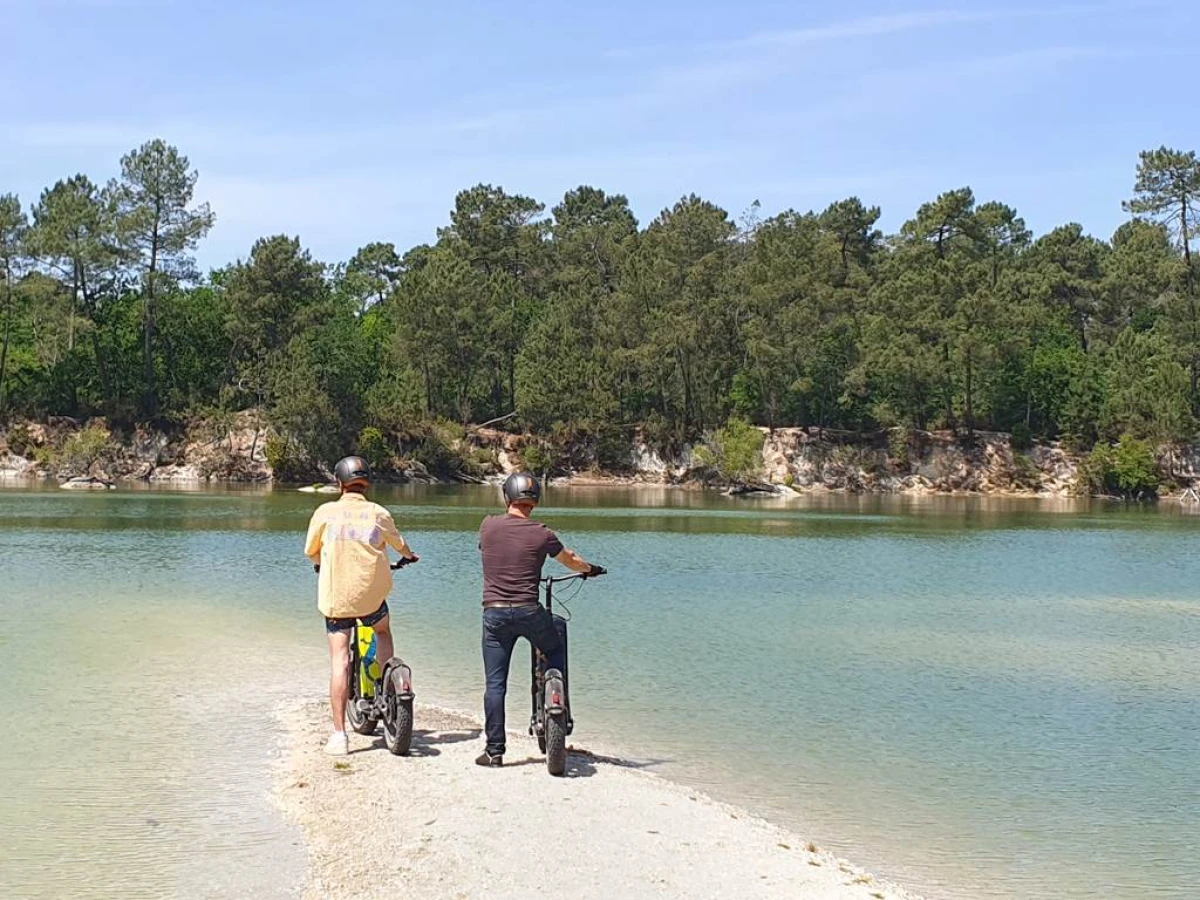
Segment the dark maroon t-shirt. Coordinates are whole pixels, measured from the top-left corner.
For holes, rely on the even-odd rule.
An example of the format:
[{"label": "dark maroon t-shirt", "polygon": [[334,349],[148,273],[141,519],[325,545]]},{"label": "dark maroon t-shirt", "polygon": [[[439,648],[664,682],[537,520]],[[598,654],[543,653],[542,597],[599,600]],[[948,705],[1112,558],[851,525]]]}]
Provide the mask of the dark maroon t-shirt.
[{"label": "dark maroon t-shirt", "polygon": [[565,548],[555,533],[543,524],[534,520],[505,514],[486,517],[480,528],[479,545],[482,556],[484,586],[483,593],[484,605],[495,602],[512,603],[537,603],[539,598],[538,589],[543,565],[547,557],[557,556]]}]

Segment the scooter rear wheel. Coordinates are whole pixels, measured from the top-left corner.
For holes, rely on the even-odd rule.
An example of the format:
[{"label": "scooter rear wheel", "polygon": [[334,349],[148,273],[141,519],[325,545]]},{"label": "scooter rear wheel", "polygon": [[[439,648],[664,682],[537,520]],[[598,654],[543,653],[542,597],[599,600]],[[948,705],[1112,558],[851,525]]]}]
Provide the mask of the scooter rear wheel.
[{"label": "scooter rear wheel", "polygon": [[[562,713],[546,715],[544,746],[547,768],[551,775],[560,776],[564,774],[567,760],[566,734],[566,715]],[[539,745],[543,740],[539,735]]]}]

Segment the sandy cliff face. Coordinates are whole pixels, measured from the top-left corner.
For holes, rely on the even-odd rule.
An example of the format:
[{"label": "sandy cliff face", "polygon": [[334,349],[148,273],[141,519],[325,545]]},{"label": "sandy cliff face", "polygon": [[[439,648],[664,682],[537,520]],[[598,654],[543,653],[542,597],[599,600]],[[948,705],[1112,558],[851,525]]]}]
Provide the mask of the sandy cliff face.
[{"label": "sandy cliff face", "polygon": [[[1080,458],[1056,443],[1036,444],[1025,451],[1014,449],[1008,434],[980,432],[966,440],[947,432],[883,432],[868,435],[824,432],[817,429],[783,428],[764,431],[760,487],[784,490],[901,493],[971,492],[1065,496],[1075,490]],[[175,434],[141,428],[126,434],[115,434],[101,419],[86,423],[63,420],[15,425],[0,440],[0,480],[91,478],[105,482],[137,480],[180,484],[210,481],[268,482],[274,478],[265,451],[269,431],[258,417],[249,412],[237,415],[221,429],[197,426]],[[691,445],[670,452],[635,437],[621,471],[605,471],[596,462],[595,448],[585,442],[560,451],[558,459],[575,481],[608,480],[654,484],[717,484],[715,477],[701,466]],[[523,450],[535,442],[532,438],[491,429],[471,429],[455,448],[488,460],[476,473],[455,480],[501,477],[521,467]],[[1178,485],[1200,485],[1200,446],[1163,447],[1159,464],[1165,478]],[[430,482],[439,480],[414,461],[394,476],[399,480]],[[75,446],[71,437],[99,429],[104,437],[100,448]]]},{"label": "sandy cliff face", "polygon": [[1077,461],[1056,444],[1035,446],[1026,452],[1015,451],[1007,434],[977,432],[971,440],[961,440],[948,433],[917,432],[908,436],[882,435],[875,438],[826,436],[804,429],[778,429],[766,435],[763,452],[764,479],[773,483],[791,484],[798,489],[810,488],[870,492],[926,492],[1033,493],[1064,494],[1071,490],[1077,476]]},{"label": "sandy cliff face", "polygon": [[200,482],[210,480],[254,482],[271,480],[272,474],[265,455],[266,429],[253,413],[238,414],[220,431],[198,427],[174,433],[139,426],[132,433],[117,433],[101,418],[82,423],[60,418],[47,423],[23,423],[9,428],[0,440],[0,478],[14,479],[51,478],[59,480],[89,478],[101,481]]}]

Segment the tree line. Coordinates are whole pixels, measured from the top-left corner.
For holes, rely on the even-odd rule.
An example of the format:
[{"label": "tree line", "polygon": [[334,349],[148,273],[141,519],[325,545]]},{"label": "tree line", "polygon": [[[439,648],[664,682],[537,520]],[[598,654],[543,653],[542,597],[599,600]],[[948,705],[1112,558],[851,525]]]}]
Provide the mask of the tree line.
[{"label": "tree line", "polygon": [[0,417],[104,416],[114,423],[180,424],[256,408],[279,434],[276,452],[295,462],[325,462],[364,442],[383,457],[445,426],[496,420],[566,441],[588,435],[604,446],[626,446],[633,429],[662,444],[679,444],[734,418],[766,426],[812,426],[861,432],[886,428],[1008,431],[1019,439],[1068,439],[1081,449],[1125,435],[1161,443],[1191,438],[1200,408],[1200,316],[1193,249],[1200,198],[1200,164],[1195,153],[1162,148],[1142,153],[1125,206],[1131,217],[1105,240],[1071,222],[1035,238],[1015,209],[960,188],[931,199],[892,236],[877,229],[880,210],[851,197],[818,212],[787,212],[763,219],[756,203],[739,218],[695,195],[686,196],[642,228],[624,196],[582,185],[553,206],[485,184],[462,191],[434,242],[400,252],[390,242],[369,243],[345,263],[320,262],[292,235],[263,237],[241,259],[203,275],[192,255],[214,223],[214,212],[192,200],[198,174],[176,148],[154,139],[121,158],[119,176],[101,187],[82,173],[55,183],[27,208],[12,194],[0,196]]}]

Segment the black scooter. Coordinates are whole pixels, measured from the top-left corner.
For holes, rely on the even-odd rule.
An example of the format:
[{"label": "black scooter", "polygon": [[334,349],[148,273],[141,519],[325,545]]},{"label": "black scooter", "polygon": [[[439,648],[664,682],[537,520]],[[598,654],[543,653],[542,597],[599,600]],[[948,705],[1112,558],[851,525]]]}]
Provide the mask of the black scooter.
[{"label": "black scooter", "polygon": [[[350,692],[346,711],[348,722],[356,733],[372,736],[382,720],[385,743],[389,751],[396,755],[406,755],[410,750],[414,729],[412,675],[411,669],[399,656],[393,656],[380,668],[376,655],[375,629],[360,622],[356,624],[350,644],[349,675]],[[398,570],[415,561],[402,557],[390,567]],[[319,566],[314,565],[314,571],[319,571]]]},{"label": "black scooter", "polygon": [[[554,668],[546,668],[546,657],[534,646],[531,655],[531,676],[532,712],[529,733],[537,738],[539,750],[546,755],[547,769],[551,775],[560,776],[565,772],[567,757],[566,737],[573,732],[574,723],[570,710],[567,675]],[[555,628],[563,645],[564,663],[569,671],[567,660],[567,623],[565,618],[553,613],[553,585],[605,575],[607,570],[599,568],[595,574],[578,573],[573,575],[543,578],[545,608],[551,613]]]}]

